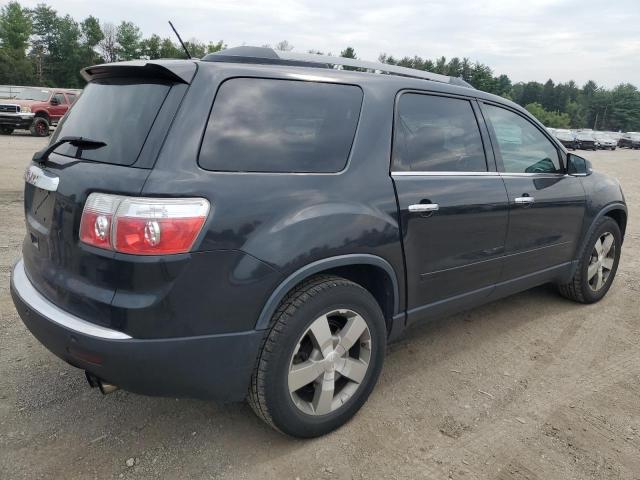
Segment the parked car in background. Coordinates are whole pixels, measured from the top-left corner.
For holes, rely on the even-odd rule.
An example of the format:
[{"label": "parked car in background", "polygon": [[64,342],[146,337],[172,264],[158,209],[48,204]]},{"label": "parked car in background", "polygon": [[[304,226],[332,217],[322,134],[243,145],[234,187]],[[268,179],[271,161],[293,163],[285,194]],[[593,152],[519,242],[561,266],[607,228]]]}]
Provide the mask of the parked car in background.
[{"label": "parked car in background", "polygon": [[575,135],[572,131],[566,130],[555,130],[555,136],[565,147],[569,149],[574,150],[578,147],[578,143]]},{"label": "parked car in background", "polygon": [[593,135],[596,142],[596,148],[599,149],[615,150],[617,147],[617,141],[609,135],[601,132],[597,132]]},{"label": "parked car in background", "polygon": [[9,135],[16,129],[27,129],[35,136],[49,136],[49,126],[57,124],[80,94],[82,90],[68,89],[55,89],[32,87],[23,89],[15,98],[8,100],[0,100],[0,134]]},{"label": "parked car in background", "polygon": [[640,132],[628,132],[623,135],[619,140],[618,145],[622,148],[627,148],[640,149]]},{"label": "parked car in background", "polygon": [[[108,393],[119,387],[138,393],[248,401],[258,416],[277,430],[298,437],[320,436],[346,423],[368,399],[381,371],[387,344],[412,326],[547,283],[556,284],[564,297],[585,304],[599,301],[608,292],[617,271],[628,212],[619,182],[591,168],[589,161],[566,151],[527,110],[504,98],[474,89],[461,79],[381,63],[241,46],[194,60],[135,61],[87,67],[82,74],[89,83],[44,150],[36,153],[25,177],[26,238],[11,277],[11,294],[22,320],[39,341],[64,360],[85,371],[90,384]],[[390,73],[384,75],[329,68],[330,64]],[[400,406],[412,399],[393,399]]]},{"label": "parked car in background", "polygon": [[584,150],[597,150],[596,141],[593,132],[589,131],[578,131],[576,134],[577,148]]},{"label": "parked car in background", "polygon": [[607,132],[602,132],[608,135],[612,138],[617,142],[619,142],[620,139],[623,135],[623,133],[621,132],[605,131]]}]

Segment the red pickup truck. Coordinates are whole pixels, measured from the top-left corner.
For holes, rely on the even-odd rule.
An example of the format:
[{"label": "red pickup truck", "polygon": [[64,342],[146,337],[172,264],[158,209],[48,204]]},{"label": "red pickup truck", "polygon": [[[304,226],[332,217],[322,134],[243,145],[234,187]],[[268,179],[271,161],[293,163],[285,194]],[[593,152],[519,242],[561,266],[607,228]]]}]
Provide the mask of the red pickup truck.
[{"label": "red pickup truck", "polygon": [[81,90],[67,89],[57,89],[30,87],[21,91],[15,98],[7,100],[0,100],[0,134],[9,135],[16,129],[29,129],[34,136],[49,136],[49,125],[55,125],[65,114],[80,94]]}]

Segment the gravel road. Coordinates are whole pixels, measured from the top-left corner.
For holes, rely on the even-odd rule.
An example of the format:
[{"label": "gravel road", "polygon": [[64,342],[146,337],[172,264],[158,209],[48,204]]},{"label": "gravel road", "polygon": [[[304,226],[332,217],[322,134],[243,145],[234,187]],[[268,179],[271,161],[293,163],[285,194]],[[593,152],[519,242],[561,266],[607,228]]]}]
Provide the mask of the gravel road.
[{"label": "gravel road", "polygon": [[0,137],[0,437],[0,479],[54,478],[59,479],[119,478],[338,479],[400,478],[533,480],[640,479],[640,199],[640,151],[582,152],[598,168],[621,180],[631,211],[618,277],[603,302],[586,307],[561,299],[552,287],[543,287],[411,330],[402,341],[390,347],[380,382],[366,405],[347,426],[323,438],[303,442],[284,437],[262,424],[245,404],[225,405],[202,401],[144,397],[120,391],[105,397],[87,386],[82,372],[60,361],[37,342],[23,326],[11,302],[8,285],[11,265],[18,259],[24,232],[22,204],[22,174],[33,152],[45,145],[45,140],[18,134]]}]

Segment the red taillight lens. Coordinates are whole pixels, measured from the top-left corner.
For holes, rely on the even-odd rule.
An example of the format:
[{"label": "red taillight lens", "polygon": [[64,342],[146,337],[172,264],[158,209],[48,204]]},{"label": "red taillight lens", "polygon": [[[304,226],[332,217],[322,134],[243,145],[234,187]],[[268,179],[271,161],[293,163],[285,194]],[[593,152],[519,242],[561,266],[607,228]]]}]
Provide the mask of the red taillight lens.
[{"label": "red taillight lens", "polygon": [[85,243],[101,248],[112,249],[111,237],[112,225],[113,216],[123,197],[112,195],[94,194],[89,196],[85,204],[81,221],[80,230],[80,240]]},{"label": "red taillight lens", "polygon": [[192,218],[154,219],[149,220],[141,218],[118,217],[116,221],[115,247],[119,252],[137,254],[167,254],[185,252],[189,251],[204,222],[205,217]]},{"label": "red taillight lens", "polygon": [[[123,253],[143,255],[160,255],[182,253],[190,251],[207,217],[209,210],[209,201],[198,198],[170,199],[121,197],[119,196],[94,193],[89,196],[83,212],[80,231],[80,238],[83,242],[97,247],[111,249]],[[96,204],[108,204],[109,208],[95,208]]]}]

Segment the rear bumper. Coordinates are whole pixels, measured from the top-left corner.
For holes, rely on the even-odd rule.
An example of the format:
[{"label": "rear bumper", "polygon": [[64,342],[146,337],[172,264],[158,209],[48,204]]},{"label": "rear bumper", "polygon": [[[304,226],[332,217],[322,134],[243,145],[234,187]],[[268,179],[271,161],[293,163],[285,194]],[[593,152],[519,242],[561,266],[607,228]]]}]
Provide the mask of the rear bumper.
[{"label": "rear bumper", "polygon": [[15,265],[11,278],[11,294],[18,313],[29,330],[50,351],[73,366],[87,371],[107,382],[129,391],[147,395],[204,398],[225,401],[239,401],[245,398],[264,332],[258,331],[176,338],[148,339],[135,339],[121,332],[96,325],[68,313],[51,303],[36,290],[27,277],[22,260]]}]

